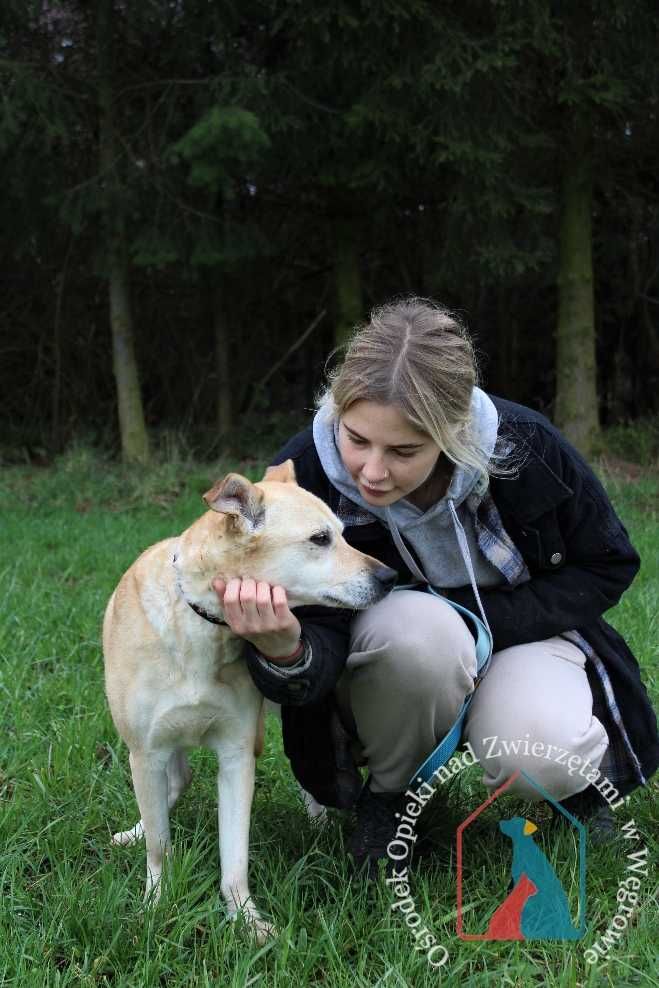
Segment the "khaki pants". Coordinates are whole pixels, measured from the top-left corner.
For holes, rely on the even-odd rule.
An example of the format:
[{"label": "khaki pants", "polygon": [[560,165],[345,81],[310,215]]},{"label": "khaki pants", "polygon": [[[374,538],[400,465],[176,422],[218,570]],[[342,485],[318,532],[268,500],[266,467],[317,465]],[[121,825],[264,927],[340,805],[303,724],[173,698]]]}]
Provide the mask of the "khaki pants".
[{"label": "khaki pants", "polygon": [[[335,692],[344,727],[360,744],[371,778],[371,789],[376,792],[399,792],[406,788],[415,771],[452,726],[466,696],[472,691],[476,670],[475,641],[463,620],[449,604],[425,592],[401,589],[355,617],[351,629],[350,655]],[[482,764],[484,785],[493,790],[521,768],[556,799],[563,799],[584,790],[589,784],[582,773],[568,771],[567,760],[573,754],[597,769],[609,744],[606,730],[592,712],[592,696],[585,670],[585,657],[579,648],[558,636],[546,640],[513,647],[494,653],[486,677],[478,687],[468,713],[464,734]],[[521,775],[510,789],[534,800],[542,797]],[[530,753],[534,742],[538,743],[535,757]],[[518,741],[518,745],[501,744]]]}]

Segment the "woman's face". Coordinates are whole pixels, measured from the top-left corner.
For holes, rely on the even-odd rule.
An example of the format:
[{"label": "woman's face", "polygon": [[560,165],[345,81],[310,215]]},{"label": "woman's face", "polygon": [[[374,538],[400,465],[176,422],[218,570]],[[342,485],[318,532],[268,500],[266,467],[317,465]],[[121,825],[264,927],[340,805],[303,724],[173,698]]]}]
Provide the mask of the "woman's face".
[{"label": "woman's face", "polygon": [[389,505],[419,488],[431,476],[441,450],[428,435],[418,431],[406,420],[398,406],[360,400],[351,404],[339,421],[339,449],[343,462],[366,502],[384,506]]}]

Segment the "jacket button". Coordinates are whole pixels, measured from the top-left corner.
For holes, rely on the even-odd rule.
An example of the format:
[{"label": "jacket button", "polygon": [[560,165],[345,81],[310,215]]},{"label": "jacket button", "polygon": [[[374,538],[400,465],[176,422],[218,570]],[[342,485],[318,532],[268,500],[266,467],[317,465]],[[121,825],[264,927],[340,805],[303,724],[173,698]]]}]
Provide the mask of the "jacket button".
[{"label": "jacket button", "polygon": [[556,552],[551,555],[550,559],[551,565],[557,565],[562,562],[563,557],[561,553]]}]

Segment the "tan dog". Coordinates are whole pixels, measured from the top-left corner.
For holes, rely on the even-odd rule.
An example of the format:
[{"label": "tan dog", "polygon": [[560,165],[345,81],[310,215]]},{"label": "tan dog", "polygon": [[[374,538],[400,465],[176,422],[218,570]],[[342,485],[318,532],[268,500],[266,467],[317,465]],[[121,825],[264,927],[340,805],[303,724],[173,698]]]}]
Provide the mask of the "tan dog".
[{"label": "tan dog", "polygon": [[261,751],[263,735],[263,698],[254,685],[242,655],[243,641],[222,624],[222,612],[211,580],[247,576],[286,588],[289,607],[313,604],[362,609],[380,600],[393,586],[396,572],[349,546],[341,536],[342,524],[321,500],[297,485],[291,460],[267,470],[263,481],[253,484],[239,474],[230,474],[203,496],[210,509],[178,537],[165,540],[146,550],[124,575],[106,607],[103,634],[107,696],[116,728],[129,748],[131,773],[142,820],[130,830],[115,834],[114,843],[125,844],[146,836],[147,864],[146,896],[157,898],[164,857],[171,851],[169,812],[192,776],[185,751],[192,746],[210,747],[218,754],[219,832],[222,893],[232,918],[242,909],[262,941],[273,929],[258,916],[247,883],[248,839],[256,755]]}]

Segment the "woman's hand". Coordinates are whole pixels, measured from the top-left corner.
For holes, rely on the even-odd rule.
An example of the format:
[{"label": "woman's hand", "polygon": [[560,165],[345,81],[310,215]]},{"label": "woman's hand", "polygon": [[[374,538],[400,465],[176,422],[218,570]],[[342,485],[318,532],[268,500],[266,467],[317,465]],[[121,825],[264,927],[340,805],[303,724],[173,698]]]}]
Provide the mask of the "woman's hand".
[{"label": "woman's hand", "polygon": [[227,623],[235,634],[251,642],[257,650],[267,657],[277,660],[278,657],[287,658],[295,652],[300,642],[301,630],[300,622],[289,609],[285,589],[279,585],[272,586],[266,582],[245,578],[234,578],[227,582],[218,578],[212,584],[218,596]]}]

